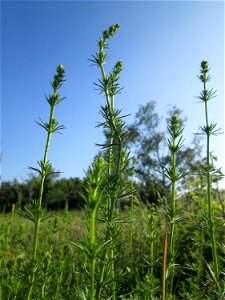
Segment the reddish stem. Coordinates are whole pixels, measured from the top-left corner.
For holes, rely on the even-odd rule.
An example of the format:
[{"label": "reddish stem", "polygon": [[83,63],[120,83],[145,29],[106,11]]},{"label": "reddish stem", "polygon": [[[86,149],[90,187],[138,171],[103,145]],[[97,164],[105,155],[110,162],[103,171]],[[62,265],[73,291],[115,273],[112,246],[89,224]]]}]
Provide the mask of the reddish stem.
[{"label": "reddish stem", "polygon": [[162,283],[162,300],[166,300],[166,276],[167,260],[168,243],[168,223],[166,222],[165,234],[163,250],[163,266]]}]

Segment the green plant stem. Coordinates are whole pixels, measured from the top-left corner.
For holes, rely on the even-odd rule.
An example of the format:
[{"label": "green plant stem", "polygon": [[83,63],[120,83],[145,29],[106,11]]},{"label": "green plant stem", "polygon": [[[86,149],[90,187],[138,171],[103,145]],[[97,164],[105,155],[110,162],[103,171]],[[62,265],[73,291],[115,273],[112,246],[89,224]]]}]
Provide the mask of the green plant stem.
[{"label": "green plant stem", "polygon": [[41,299],[44,300],[45,298],[45,283],[43,283],[41,290]]},{"label": "green plant stem", "polygon": [[[27,300],[30,300],[31,297],[34,284],[35,276],[35,268],[37,253],[38,243],[39,233],[39,229],[41,220],[40,213],[42,205],[42,201],[44,188],[44,184],[46,175],[41,174],[41,180],[39,193],[38,204],[37,218],[34,225],[35,226],[34,233],[33,250],[32,257],[33,269],[32,267],[31,281],[30,286],[28,291]],[[43,163],[45,164],[47,163],[48,153],[52,132],[48,131],[46,143],[45,147]],[[54,109],[55,108],[51,107],[49,122],[49,124],[51,124],[53,117]]]},{"label": "green plant stem", "polygon": [[166,220],[165,236],[164,241],[163,258],[163,264],[162,281],[162,300],[166,300],[166,277],[167,261],[167,256],[168,246],[167,248],[168,240],[168,224]]},{"label": "green plant stem", "polygon": [[90,296],[90,300],[94,300],[95,298],[95,271],[96,259],[94,251],[95,245],[95,227],[96,215],[96,211],[95,209],[91,211],[90,222],[90,246],[92,251],[91,260],[91,281]]},{"label": "green plant stem", "polygon": [[[110,104],[109,97],[108,89],[105,89],[104,91],[108,107],[110,108]],[[106,80],[106,76],[105,72],[104,67],[101,63],[100,65],[100,68],[102,76],[102,79],[105,80]]]},{"label": "green plant stem", "polygon": [[[111,198],[109,203],[109,207],[108,222],[109,225],[107,229],[106,237],[106,241],[111,240],[110,247],[111,245],[110,252],[110,259],[112,260],[111,265],[111,273],[114,279],[115,273],[114,256],[114,252],[112,242],[113,240],[111,230],[111,229],[113,225],[112,219],[113,221],[113,217],[115,206],[115,199],[113,198]],[[97,300],[100,299],[101,292],[102,288],[102,285],[104,277],[105,269],[106,265],[104,264],[102,264],[100,271],[100,273],[97,291],[96,292],[96,298]],[[108,249],[105,249],[103,256],[103,261],[105,262],[107,257]],[[115,283],[114,285],[113,283],[113,298],[111,299],[115,299],[116,287]],[[118,153],[118,161],[120,158],[121,154],[119,155]],[[118,178],[118,171],[116,175],[117,177],[115,178]]]},{"label": "green plant stem", "polygon": [[57,92],[63,81],[64,72],[64,68],[61,64],[57,68],[57,75],[55,75],[53,81],[52,86],[54,90],[52,96],[46,99],[50,105],[49,123],[45,124],[46,123],[38,124],[44,127],[47,132],[47,136],[46,141],[44,152],[43,161],[40,161],[40,165],[41,169],[39,172],[41,176],[40,186],[39,190],[39,194],[35,214],[35,218],[33,219],[34,225],[34,238],[33,242],[32,261],[31,275],[30,279],[30,283],[26,299],[29,300],[31,299],[34,285],[37,266],[37,254],[39,234],[39,230],[43,212],[42,211],[42,203],[44,188],[44,184],[46,176],[50,170],[50,164],[48,164],[48,155],[51,137],[53,132],[58,130],[57,128],[56,121],[54,118],[54,111],[55,105],[59,103],[59,96]]},{"label": "green plant stem", "polygon": [[174,272],[174,266],[175,256],[174,251],[175,229],[175,225],[177,220],[176,215],[176,184],[177,180],[181,177],[182,173],[177,171],[177,164],[176,159],[177,153],[182,146],[182,141],[183,137],[182,136],[183,128],[181,128],[179,118],[177,114],[173,114],[169,122],[168,129],[171,137],[168,141],[168,146],[170,150],[171,154],[170,164],[170,168],[164,167],[165,171],[165,175],[171,182],[171,202],[170,206],[169,213],[166,218],[170,225],[169,239],[168,254],[168,269],[169,279],[167,283],[167,291],[170,287],[170,295],[173,296]]},{"label": "green plant stem", "polygon": [[150,220],[151,224],[150,222],[151,227],[150,229],[151,231],[150,236],[151,234],[150,239],[150,269],[151,281],[153,284],[154,272],[154,233],[155,235],[154,228],[154,222],[153,218]]},{"label": "green plant stem", "polygon": [[[96,290],[96,300],[99,300],[100,298],[103,285],[103,282],[105,270],[105,265],[104,263],[101,267],[100,272],[98,283]],[[103,261],[105,261],[107,256],[107,250],[105,250],[104,253],[103,257]]]},{"label": "green plant stem", "polygon": [[[214,270],[216,279],[218,279],[219,275],[218,259],[217,252],[216,239],[215,234],[214,223],[212,206],[211,191],[211,185],[212,179],[211,181],[210,166],[210,133],[208,130],[207,135],[207,177],[207,194],[208,206],[208,210],[209,224],[211,233],[212,253],[214,266]],[[207,129],[209,127],[208,118],[208,104],[207,106],[208,101],[205,101],[205,111],[206,121],[206,125]],[[206,84],[204,81],[204,90],[206,90]]]},{"label": "green plant stem", "polygon": [[197,268],[197,283],[200,284],[201,276],[202,276],[203,266],[204,249],[203,244],[204,246],[204,232],[201,231],[200,234],[200,249],[198,251]]},{"label": "green plant stem", "polygon": [[211,135],[216,135],[218,131],[216,128],[216,124],[210,124],[208,116],[208,101],[215,97],[215,93],[212,89],[210,90],[207,89],[206,84],[210,79],[210,77],[208,74],[209,70],[208,61],[201,61],[201,67],[199,79],[203,82],[203,90],[198,98],[204,103],[205,117],[205,126],[201,127],[202,132],[206,135],[206,163],[203,167],[203,173],[206,177],[207,189],[206,194],[208,210],[208,217],[209,229],[211,237],[212,252],[213,264],[214,270],[213,277],[216,282],[217,286],[219,285],[218,281],[219,275],[219,268],[217,250],[217,243],[215,231],[215,227],[212,203],[212,184],[214,177],[214,171],[216,174],[218,170],[215,169],[213,165],[210,161],[210,139]]},{"label": "green plant stem", "polygon": [[150,245],[150,263],[151,265],[150,270],[151,278],[153,278],[154,273],[154,269],[153,265],[154,261],[154,242],[155,241],[151,240]]},{"label": "green plant stem", "polygon": [[[51,138],[52,134],[52,130],[49,130],[47,134],[47,138],[45,148],[44,155],[44,159],[43,160],[45,164],[47,162],[48,154],[50,143]],[[52,127],[52,122],[54,114],[54,106],[52,105],[50,110],[49,123]],[[43,178],[42,187],[41,185],[40,196],[38,197],[42,198],[39,200],[42,200],[43,188],[44,180]],[[54,92],[54,97],[56,94],[56,92]]]},{"label": "green plant stem", "polygon": [[32,286],[31,284],[28,291],[27,300],[29,300],[30,299],[32,294],[33,288],[33,284],[31,281]]},{"label": "green plant stem", "polygon": [[[111,229],[112,222],[114,211],[114,199],[113,199],[109,197],[107,201],[107,207],[109,211],[108,214],[108,222],[109,226],[107,230],[106,239],[106,241],[110,239],[112,242]],[[96,300],[100,299],[105,270],[105,263],[101,266],[100,272],[98,286],[96,293]],[[104,91],[106,100],[110,115],[111,121],[112,119],[112,112],[114,108],[114,96],[110,97],[109,94],[108,89],[105,88]],[[109,256],[110,256],[111,264],[111,273],[113,278],[115,277],[115,273],[114,256],[114,252],[112,243],[111,241],[111,246]],[[111,176],[112,170],[112,163],[113,149],[111,145],[108,150],[109,152],[108,172],[109,176]],[[101,73],[103,81],[107,79],[105,72],[103,64],[100,64]],[[104,263],[106,261],[108,249],[105,249],[103,257],[103,261]],[[115,299],[115,285],[113,282],[113,300]],[[113,138],[111,137],[108,144],[112,145],[113,143]],[[100,48],[100,53],[104,50]],[[117,169],[118,171],[118,167],[117,165]]]},{"label": "green plant stem", "polygon": [[[197,282],[197,286],[200,286],[203,273],[203,268],[204,260],[203,262],[204,254],[204,248],[206,235],[205,237],[205,231],[200,228],[198,229],[197,230],[197,242],[198,246],[197,253],[197,260],[196,258],[197,266],[197,277],[196,275]],[[201,217],[201,216],[206,214],[207,197],[202,197],[199,199],[200,203],[199,211],[197,214],[197,222],[200,223],[202,218]]]},{"label": "green plant stem", "polygon": [[[101,266],[98,284],[96,291],[96,300],[100,299],[102,289],[103,285],[104,276],[106,265],[105,263],[101,265]],[[106,237],[106,241],[111,240],[111,244],[112,242],[112,240],[111,229],[114,210],[114,200],[113,202],[111,198],[110,201],[111,199],[109,215],[108,223],[109,221],[109,226],[107,229]],[[108,249],[105,249],[103,256],[103,262],[105,262],[107,257]],[[111,270],[113,277],[114,275],[115,270],[114,267],[114,262],[112,262],[111,265]],[[114,258],[114,253],[113,249],[114,248],[110,248],[110,257],[111,259]],[[112,296],[115,297],[115,294]],[[112,247],[112,245],[110,246]],[[113,297],[112,299],[114,299]],[[115,290],[114,291],[115,293]]]},{"label": "green plant stem", "polygon": [[[169,251],[168,249],[169,255],[169,267],[170,279],[169,283],[170,285],[170,293],[172,296],[173,291],[174,273],[174,265],[173,267],[174,261],[174,242],[175,222],[175,217],[176,211],[175,213],[176,208],[175,204],[176,192],[176,182],[175,178],[176,170],[176,152],[173,152],[172,157],[171,166],[172,164],[173,172],[172,184],[171,193],[171,221],[170,230],[169,247]],[[172,145],[175,146],[176,142],[174,136],[173,138]]]},{"label": "green plant stem", "polygon": [[[133,252],[133,234],[134,218],[134,195],[132,192],[131,199],[131,218],[130,235],[130,251],[131,263],[132,268],[134,263]],[[133,191],[134,187],[134,178],[135,166],[136,162],[134,158],[133,160],[133,166],[132,175],[131,188]]]},{"label": "green plant stem", "polygon": [[117,62],[112,71],[109,75],[106,75],[104,65],[106,61],[107,57],[105,50],[108,46],[107,42],[110,37],[114,36],[119,27],[118,23],[114,25],[110,26],[108,30],[104,31],[103,34],[98,43],[99,47],[98,53],[94,56],[92,60],[101,70],[101,78],[96,85],[100,88],[101,94],[104,94],[106,100],[106,104],[102,109],[102,113],[105,121],[102,125],[107,133],[107,142],[104,148],[106,151],[108,167],[107,173],[108,181],[108,194],[104,208],[104,216],[106,224],[106,229],[105,242],[109,244],[103,251],[102,258],[102,263],[100,267],[96,293],[96,300],[100,299],[106,270],[106,266],[109,270],[109,274],[112,282],[111,283],[112,288],[111,293],[111,299],[116,300],[116,291],[117,293],[115,278],[115,262],[114,260],[115,236],[116,225],[114,220],[115,212],[115,201],[119,198],[121,175],[122,177],[122,170],[121,166],[123,157],[122,136],[124,133],[124,123],[120,120],[124,117],[117,117],[120,112],[114,109],[114,103],[115,97],[120,91],[118,80],[119,80],[119,74],[122,69],[122,61]]},{"label": "green plant stem", "polygon": [[95,279],[94,281],[95,274],[95,270],[96,260],[94,257],[91,262],[91,283],[90,296],[90,300],[94,300],[95,298]]},{"label": "green plant stem", "polygon": [[[35,261],[36,259],[37,250],[38,244],[39,231],[40,221],[40,212],[42,205],[43,194],[44,188],[44,184],[46,176],[47,175],[43,174],[41,176],[41,180],[39,192],[38,203],[38,211],[37,218],[35,224],[35,231],[34,236],[33,251],[32,260]],[[45,146],[43,162],[44,166],[47,162],[48,158],[48,154],[52,132],[50,129],[47,134],[46,144]],[[52,123],[54,112],[54,106],[51,106],[50,112],[49,123],[49,124],[53,124]]]}]

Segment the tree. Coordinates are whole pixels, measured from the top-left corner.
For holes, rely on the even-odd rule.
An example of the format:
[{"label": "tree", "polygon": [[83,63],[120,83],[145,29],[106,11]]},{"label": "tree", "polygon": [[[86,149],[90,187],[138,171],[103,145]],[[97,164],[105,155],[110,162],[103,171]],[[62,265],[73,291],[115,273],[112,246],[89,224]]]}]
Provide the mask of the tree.
[{"label": "tree", "polygon": [[[155,111],[155,102],[151,101],[146,104],[147,105],[140,106],[138,111],[135,116],[135,120],[133,124],[129,125],[127,129],[127,144],[136,157],[136,165],[135,172],[139,181],[140,188],[139,191],[140,198],[145,202],[156,202],[158,198],[166,193],[167,188],[163,174],[163,169],[162,167],[165,163],[166,156],[164,154],[165,148],[164,143],[165,133],[160,130],[160,117]],[[161,175],[158,171],[162,171]]]},{"label": "tree", "polygon": [[[54,173],[48,177],[45,183],[46,185],[46,191],[43,195],[43,199],[45,208],[53,210],[65,208],[66,204],[69,209],[81,208],[84,204],[83,196],[82,198],[81,194],[85,191],[85,179],[76,178],[64,178],[58,179],[55,173]],[[39,190],[40,177],[36,176],[32,173],[29,173],[27,181],[20,182],[15,179],[12,181],[3,181],[0,188],[0,212],[11,212],[13,204],[17,208],[23,208],[24,206],[32,201],[32,199],[37,199]]]},{"label": "tree", "polygon": [[[167,138],[166,131],[162,130],[161,119],[156,111],[155,113],[155,102],[151,101],[144,105],[140,106],[138,111],[135,116],[135,120],[133,124],[129,125],[127,129],[127,143],[130,149],[136,155],[136,172],[140,187],[140,192],[139,194],[142,201],[147,202],[157,202],[162,197],[167,196],[170,185],[164,173],[164,166],[168,165],[170,161],[170,158],[168,154],[168,147],[166,146]],[[197,143],[195,138],[193,142],[193,146],[186,147],[183,145],[177,158],[177,163],[184,173],[191,172],[196,172],[201,159],[201,147],[199,142]],[[171,115],[178,114],[182,127],[184,127],[186,119],[182,117],[182,111],[174,105],[168,112],[168,118],[166,119],[167,125]]]},{"label": "tree", "polygon": [[85,180],[79,179],[81,178],[69,178],[67,179],[63,178],[56,181],[52,187],[48,194],[48,209],[59,209],[64,208],[67,204],[69,209],[81,208],[84,204],[84,201],[82,196],[80,195],[84,192],[85,186]]}]

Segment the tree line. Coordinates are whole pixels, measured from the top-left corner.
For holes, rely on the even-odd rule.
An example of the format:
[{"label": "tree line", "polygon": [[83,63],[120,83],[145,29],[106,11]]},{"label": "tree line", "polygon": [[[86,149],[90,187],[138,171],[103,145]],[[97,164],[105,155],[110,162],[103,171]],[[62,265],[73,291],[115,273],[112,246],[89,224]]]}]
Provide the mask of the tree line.
[{"label": "tree line", "polygon": [[[137,190],[136,196],[137,200],[146,203],[156,203],[169,194],[170,184],[165,176],[164,167],[168,165],[170,159],[166,145],[167,141],[167,131],[162,129],[162,119],[156,111],[156,102],[150,101],[145,105],[141,105],[135,116],[133,123],[127,126],[127,132],[125,142],[134,157],[135,165],[135,169],[128,180],[133,180]],[[43,199],[43,205],[50,210],[62,209],[66,207],[70,209],[76,209],[81,208],[84,204],[82,194],[85,190],[86,178],[61,178],[54,173],[46,178]],[[187,191],[204,189],[205,182],[199,169],[204,159],[202,156],[202,147],[199,137],[195,136],[191,145],[187,146],[183,145],[178,157],[177,162],[185,175],[181,181],[183,190]],[[11,210],[13,206],[22,207],[33,199],[38,198],[39,177],[30,173],[26,181],[20,183],[16,178],[12,181],[2,181],[0,189],[0,212],[7,212]],[[175,113],[178,114],[184,124],[186,120],[182,116],[182,111],[176,107],[172,107],[168,112],[167,123],[171,115]]]}]

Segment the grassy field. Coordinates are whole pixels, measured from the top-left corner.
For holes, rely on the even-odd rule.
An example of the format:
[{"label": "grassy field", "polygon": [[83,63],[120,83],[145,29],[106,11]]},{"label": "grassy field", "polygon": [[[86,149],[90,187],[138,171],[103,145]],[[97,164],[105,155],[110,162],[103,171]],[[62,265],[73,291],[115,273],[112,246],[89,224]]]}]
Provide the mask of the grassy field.
[{"label": "grassy field", "polygon": [[[135,160],[131,157],[124,141],[126,134],[126,124],[121,110],[116,108],[114,104],[116,95],[121,92],[119,78],[123,65],[122,61],[117,62],[107,75],[104,66],[108,57],[106,51],[109,47],[108,42],[116,34],[120,24],[114,24],[104,31],[98,42],[98,50],[91,60],[100,70],[100,78],[95,85],[104,96],[107,103],[99,111],[103,121],[97,125],[105,132],[105,143],[101,145],[101,152],[86,172],[85,190],[82,196],[85,201],[85,208],[81,211],[46,212],[43,207],[43,196],[45,189],[46,177],[54,173],[52,166],[48,159],[49,146],[53,133],[57,133],[65,127],[59,124],[54,115],[55,107],[64,99],[59,96],[59,91],[64,81],[65,71],[62,65],[58,66],[51,85],[54,92],[46,98],[50,109],[48,122],[37,122],[46,132],[46,142],[43,156],[38,163],[38,167],[30,167],[38,176],[40,185],[38,197],[30,201],[21,209],[15,210],[13,205],[11,214],[0,215],[0,300],[103,300],[132,299],[136,300],[207,299],[224,300],[225,277],[225,256],[224,195],[213,189],[214,185],[223,175],[213,164],[210,139],[211,135],[217,135],[216,123],[209,123],[208,101],[215,97],[215,92],[207,89],[207,83],[210,79],[208,62],[202,60],[199,79],[204,87],[199,97],[204,106],[206,123],[201,128],[202,133],[206,138],[206,159],[199,166],[198,174],[191,174],[178,165],[178,155],[183,143],[183,131],[182,122],[177,113],[172,114],[168,120],[168,137],[166,144],[168,151],[168,159],[166,165],[161,166],[161,172],[168,183],[168,195],[158,197],[157,206],[150,204],[152,199],[146,199],[148,206],[138,202],[138,192],[135,187]],[[190,174],[187,194],[182,189],[182,179]],[[126,199],[128,205],[124,210],[118,210],[118,204]],[[200,182],[195,186],[195,180]]]},{"label": "grassy field", "polygon": [[[33,299],[85,299],[90,284],[88,258],[83,251],[71,244],[71,242],[83,241],[87,235],[85,223],[86,217],[84,212],[77,211],[67,212],[55,212],[49,220],[42,224],[40,231],[38,255],[41,259],[36,270],[37,277],[33,292]],[[117,292],[117,299],[161,299],[163,260],[163,250],[165,226],[165,220],[162,215],[162,211],[140,205],[133,210],[133,223],[130,222],[131,208],[126,209],[120,214],[124,221],[120,226],[121,233],[117,242],[115,267]],[[202,231],[199,214],[193,215],[188,209],[195,211],[193,206],[188,208],[184,198],[179,204],[186,207],[186,211],[177,225],[175,246],[176,252],[176,264],[174,268],[174,290],[172,299],[223,299],[224,279],[222,275],[218,282],[220,289],[213,278],[212,263],[212,258],[210,250],[210,238],[207,233],[207,228]],[[0,251],[1,299],[23,299],[29,285],[30,271],[30,263],[29,258],[32,254],[33,224],[13,213],[6,215],[1,215],[0,232]],[[221,270],[225,268],[223,252],[225,233],[224,226],[217,233],[221,247],[219,253]],[[102,294],[102,299],[110,299],[111,283],[106,281]],[[97,223],[97,230],[100,240],[104,235],[104,229],[101,223]],[[204,245],[202,245],[202,232],[204,232]],[[218,217],[221,212],[218,205]],[[202,255],[204,251],[204,262]],[[97,274],[99,269],[95,268]]]}]

